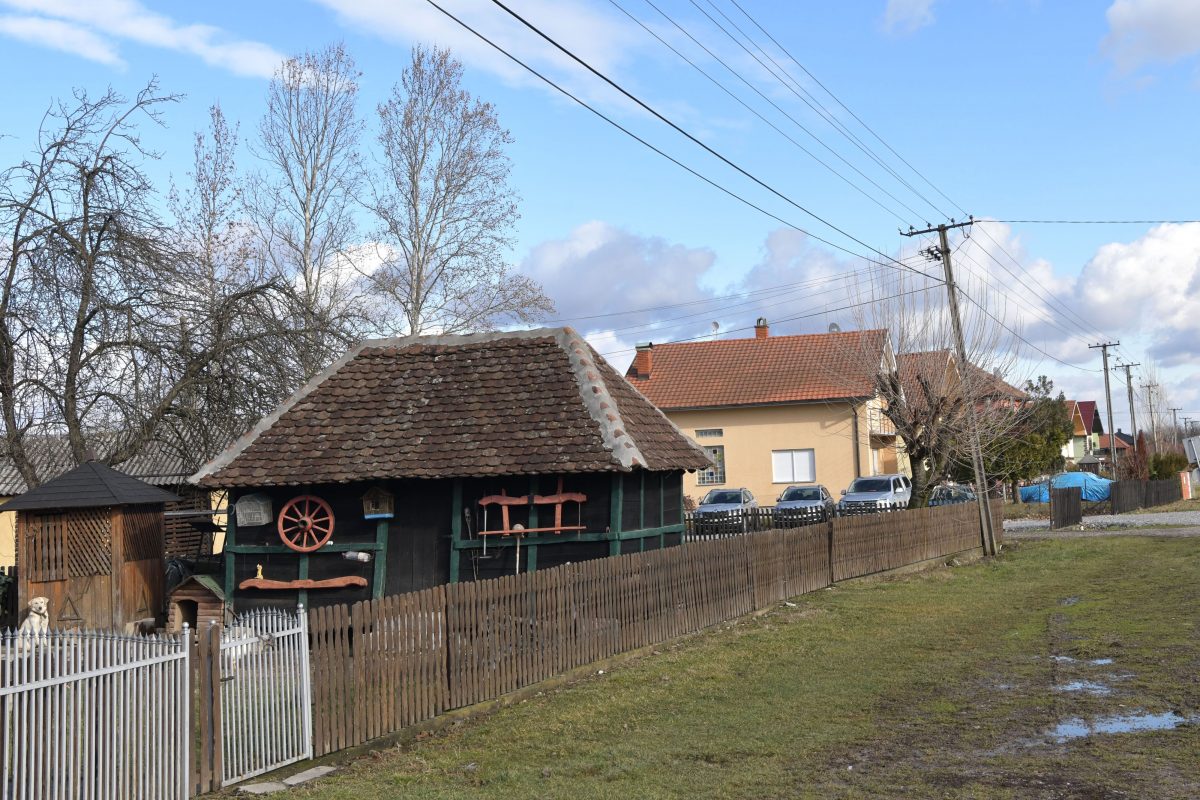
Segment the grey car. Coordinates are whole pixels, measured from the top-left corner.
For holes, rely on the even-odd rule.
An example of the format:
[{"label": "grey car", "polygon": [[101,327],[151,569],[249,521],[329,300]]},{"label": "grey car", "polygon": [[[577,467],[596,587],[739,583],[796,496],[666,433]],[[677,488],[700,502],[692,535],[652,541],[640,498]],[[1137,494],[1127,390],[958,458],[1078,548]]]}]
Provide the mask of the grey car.
[{"label": "grey car", "polygon": [[789,486],[780,495],[775,507],[775,521],[782,523],[800,521],[826,521],[836,514],[836,504],[832,496],[823,485],[806,485],[804,486]]},{"label": "grey car", "polygon": [[737,489],[712,489],[705,496],[695,510],[694,517],[697,524],[706,528],[716,526],[724,527],[735,526],[745,530],[749,528],[749,517],[759,506],[749,489],[739,488]]},{"label": "grey car", "polygon": [[911,482],[904,474],[890,474],[856,478],[847,489],[842,492],[842,498],[838,505],[838,514],[859,514],[898,509],[906,507],[911,497]]}]

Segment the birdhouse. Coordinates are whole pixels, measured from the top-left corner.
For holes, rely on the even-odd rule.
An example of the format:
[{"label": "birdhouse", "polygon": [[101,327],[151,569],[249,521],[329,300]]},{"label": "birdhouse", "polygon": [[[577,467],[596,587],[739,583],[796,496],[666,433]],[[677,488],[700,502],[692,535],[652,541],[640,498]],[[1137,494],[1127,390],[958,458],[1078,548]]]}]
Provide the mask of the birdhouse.
[{"label": "birdhouse", "polygon": [[394,495],[380,487],[375,486],[365,493],[362,499],[364,519],[391,519],[394,515]]}]

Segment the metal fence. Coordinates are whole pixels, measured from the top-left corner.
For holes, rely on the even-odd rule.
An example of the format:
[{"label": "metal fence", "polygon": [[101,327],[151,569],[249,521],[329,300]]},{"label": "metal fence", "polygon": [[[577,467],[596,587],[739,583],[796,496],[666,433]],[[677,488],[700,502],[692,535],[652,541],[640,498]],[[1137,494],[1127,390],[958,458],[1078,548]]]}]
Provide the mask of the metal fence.
[{"label": "metal fence", "polygon": [[187,636],[122,636],[101,632],[8,632],[0,635],[0,797],[4,800],[71,800],[97,797],[105,800],[182,799],[189,796],[189,668]]},{"label": "metal fence", "polygon": [[892,503],[870,501],[858,503],[848,503],[834,509],[761,507],[737,511],[715,512],[684,512],[685,525],[684,542],[703,541],[755,532],[792,529],[825,522],[835,517],[858,517],[907,510],[907,504],[902,502]]}]

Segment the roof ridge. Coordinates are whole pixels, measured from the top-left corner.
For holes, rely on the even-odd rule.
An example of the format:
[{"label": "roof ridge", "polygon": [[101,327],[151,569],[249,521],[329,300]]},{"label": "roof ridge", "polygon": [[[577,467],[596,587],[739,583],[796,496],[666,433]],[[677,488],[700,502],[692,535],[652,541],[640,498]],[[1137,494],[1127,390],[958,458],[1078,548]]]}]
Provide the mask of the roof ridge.
[{"label": "roof ridge", "polygon": [[629,434],[621,415],[619,405],[611,393],[606,381],[597,366],[597,360],[601,359],[573,328],[565,327],[557,330],[556,340],[566,354],[579,389],[580,398],[586,410],[599,427],[604,446],[612,453],[616,462],[626,471],[646,464],[645,458],[637,444]]},{"label": "roof ridge", "polygon": [[868,334],[888,334],[887,328],[871,328],[858,330],[830,332],[820,332],[797,334],[772,335],[762,338],[750,336],[744,337],[671,342],[653,343],[654,348],[691,346],[738,343],[767,343],[807,338],[857,336]]}]

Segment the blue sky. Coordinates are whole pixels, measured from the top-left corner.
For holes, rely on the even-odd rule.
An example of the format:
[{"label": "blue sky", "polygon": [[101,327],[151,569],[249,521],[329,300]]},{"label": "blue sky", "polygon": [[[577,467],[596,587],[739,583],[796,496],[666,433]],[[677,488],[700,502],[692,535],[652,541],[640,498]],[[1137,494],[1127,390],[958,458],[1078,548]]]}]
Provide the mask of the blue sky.
[{"label": "blue sky", "polygon": [[[129,95],[156,74],[164,90],[186,95],[147,138],[164,156],[149,172],[162,183],[187,169],[192,136],[215,101],[252,139],[270,73],[281,56],[343,40],[362,68],[362,112],[366,119],[399,76],[415,41],[451,46],[467,65],[467,89],[492,103],[512,135],[513,183],[523,198],[513,262],[543,282],[564,320],[571,320],[622,367],[635,340],[696,336],[716,321],[733,336],[759,314],[781,320],[847,304],[863,287],[829,277],[862,267],[862,261],[816,243],[697,181],[544,86],[449,22],[423,0],[322,0],[310,3],[139,3],[132,0],[0,0],[0,62],[8,76],[0,163],[11,164],[27,152],[45,106],[78,86],[97,93],[109,85]],[[987,219],[1200,219],[1195,131],[1200,128],[1200,11],[1191,0],[1044,3],[1027,0],[862,0],[852,3],[738,1],[751,15],[890,145],[963,209]],[[513,8],[732,160],[878,251],[902,255],[897,227],[961,215],[773,48],[770,52],[914,188],[903,186],[839,134],[704,16],[718,9],[769,46],[730,0],[664,0],[655,4],[767,97],[757,95],[643,0],[616,1],[863,191],[847,185],[667,50],[608,0],[512,0]],[[1047,373],[1072,394],[1100,399],[1099,357],[1084,346],[1102,335],[1121,340],[1126,358],[1157,361],[1172,404],[1200,419],[1195,357],[1200,350],[1200,227],[992,225],[961,248],[968,291],[991,294],[1029,341],[1014,376]],[[801,227],[861,253],[866,250],[729,170],[563,59],[486,0],[446,0],[448,8],[624,124],[696,169]],[[856,323],[848,311],[779,322],[778,334]],[[693,305],[617,317],[597,315],[682,303]],[[1118,425],[1127,424],[1124,402],[1114,402]],[[808,281],[787,293],[769,288]],[[813,131],[811,139],[779,110]]]}]

